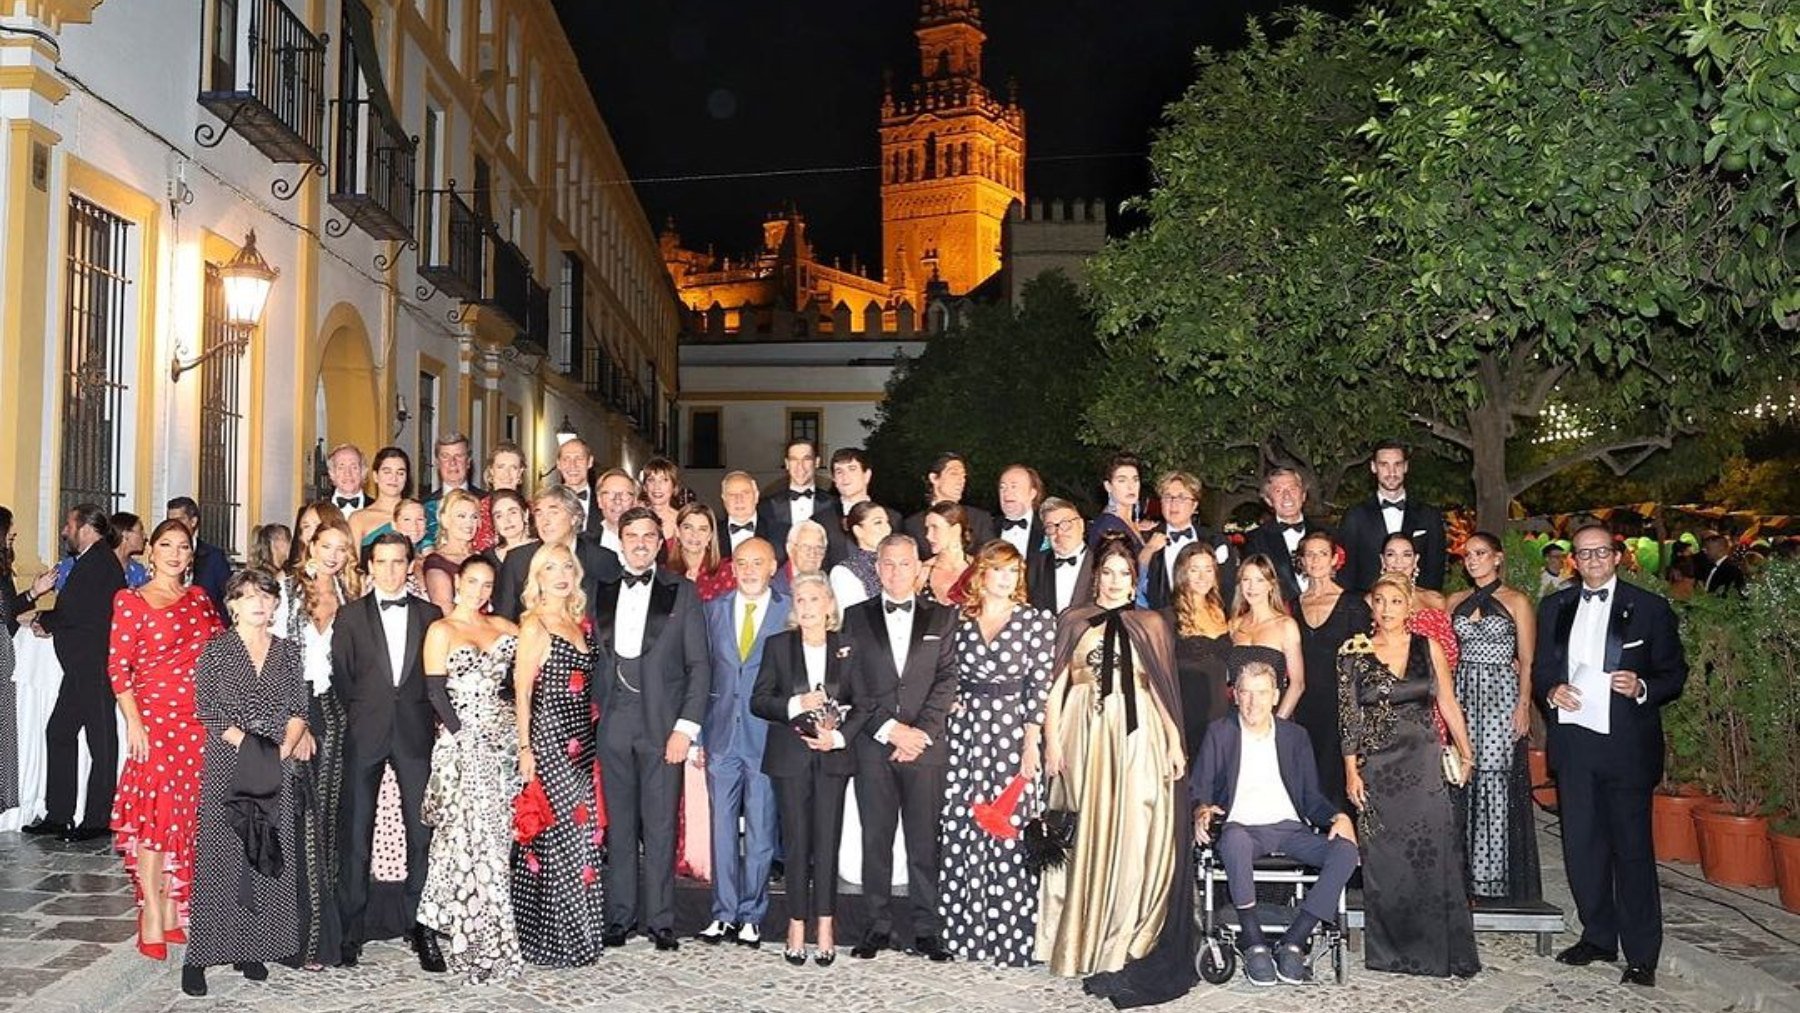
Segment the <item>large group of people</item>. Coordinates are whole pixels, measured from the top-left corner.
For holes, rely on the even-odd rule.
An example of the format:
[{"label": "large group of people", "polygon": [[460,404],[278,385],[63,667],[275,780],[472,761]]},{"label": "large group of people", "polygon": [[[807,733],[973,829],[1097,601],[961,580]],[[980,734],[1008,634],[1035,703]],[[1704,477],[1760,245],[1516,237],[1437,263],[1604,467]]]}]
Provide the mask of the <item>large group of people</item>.
[{"label": "large group of people", "polygon": [[[928,469],[929,507],[907,518],[869,498],[875,464],[859,449],[782,448],[785,480],[767,493],[744,471],[723,477],[720,514],[691,494],[672,461],[601,471],[580,437],[561,445],[551,481],[528,493],[520,448],[495,446],[477,486],[466,438],[450,434],[436,443],[437,488],[415,499],[405,450],[333,450],[330,493],[256,532],[251,564],[231,574],[220,550],[197,540],[199,505],[180,497],[146,540],[139,519],[78,505],[62,530],[72,561],[17,591],[6,556],[0,610],[52,638],[65,677],[47,732],[47,812],[27,832],[113,838],[138,889],[140,951],[155,960],[185,942],[183,990],[204,995],[208,966],[263,979],[272,960],[309,970],[357,964],[368,941],[404,935],[423,968],[486,982],[536,966],[583,966],[637,935],[676,951],[676,876],[710,880],[712,907],[700,943],[761,946],[775,877],[784,882],[781,957],[797,967],[904,951],[933,960],[1045,966],[1123,1007],[1168,1001],[1194,983],[1194,842],[1214,847],[1227,874],[1248,976],[1257,984],[1306,981],[1311,933],[1360,864],[1371,970],[1463,977],[1479,970],[1470,899],[1535,899],[1539,881],[1524,756],[1534,708],[1543,708],[1564,804],[1566,862],[1584,933],[1564,962],[1627,958],[1626,981],[1653,984],[1660,934],[1647,805],[1661,753],[1658,707],[1679,695],[1686,668],[1666,601],[1617,579],[1613,537],[1597,524],[1574,532],[1575,582],[1541,603],[1506,584],[1502,541],[1476,532],[1461,549],[1466,589],[1443,594],[1450,557],[1442,512],[1407,496],[1407,448],[1382,442],[1371,455],[1377,494],[1350,509],[1336,535],[1308,516],[1304,476],[1278,467],[1263,482],[1271,518],[1237,542],[1197,523],[1202,483],[1182,470],[1151,477],[1132,454],[1113,456],[1100,478],[1109,506],[1090,520],[1022,463],[1001,472],[993,514],[966,502],[968,462],[947,452]],[[1283,936],[1270,940],[1257,923],[1252,860],[1277,850],[1319,867],[1321,885]],[[839,940],[838,889],[860,883],[861,933]],[[93,753],[84,814],[76,814],[76,734]],[[125,769],[115,786],[114,703],[126,716]],[[1060,863],[1029,843],[1060,834]]]}]

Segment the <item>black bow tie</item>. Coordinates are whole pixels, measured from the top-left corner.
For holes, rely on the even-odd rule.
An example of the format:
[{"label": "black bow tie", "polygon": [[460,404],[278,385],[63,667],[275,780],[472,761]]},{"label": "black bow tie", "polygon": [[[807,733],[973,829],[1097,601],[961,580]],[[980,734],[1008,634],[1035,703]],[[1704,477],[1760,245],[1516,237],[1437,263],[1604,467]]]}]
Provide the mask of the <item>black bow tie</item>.
[{"label": "black bow tie", "polygon": [[627,572],[622,575],[622,585],[627,588],[647,585],[652,581],[653,571],[646,571],[640,574],[634,574]]},{"label": "black bow tie", "polygon": [[728,533],[733,534],[744,532],[754,533],[754,522],[739,524],[730,524],[728,528]]},{"label": "black bow tie", "polygon": [[1030,523],[1029,518],[1008,519],[1003,517],[1000,523],[1000,528],[1002,532],[1016,528],[1023,529],[1029,529]]},{"label": "black bow tie", "polygon": [[1603,588],[1593,589],[1583,588],[1580,593],[1582,602],[1597,598],[1600,602],[1607,602],[1609,595],[1609,588]]},{"label": "black bow tie", "polygon": [[897,611],[910,613],[913,608],[913,601],[909,600],[901,602],[887,601],[884,600],[884,607],[887,613],[892,613]]},{"label": "black bow tie", "polygon": [[1167,538],[1170,543],[1177,542],[1186,539],[1194,539],[1197,537],[1193,527],[1189,527],[1178,530],[1172,530],[1167,533]]},{"label": "black bow tie", "polygon": [[1277,529],[1283,533],[1290,532],[1305,534],[1305,521],[1291,523],[1281,522],[1277,522]]},{"label": "black bow tie", "polygon": [[378,604],[381,609],[396,608],[402,608],[406,606],[408,602],[408,598],[402,597],[393,599],[378,599]]},{"label": "black bow tie", "polygon": [[1077,564],[1080,558],[1078,555],[1063,557],[1055,557],[1054,562],[1054,566],[1059,567],[1066,565],[1073,566]]},{"label": "black bow tie", "polygon": [[790,489],[788,495],[790,501],[798,501],[802,499],[814,499],[815,491],[811,489],[798,490]]},{"label": "black bow tie", "polygon": [[1399,500],[1382,500],[1381,505],[1384,510],[1396,510],[1404,513],[1406,506],[1406,502],[1403,498]]},{"label": "black bow tie", "polygon": [[335,505],[340,509],[347,508],[360,508],[362,501],[361,497],[336,497],[334,500]]}]

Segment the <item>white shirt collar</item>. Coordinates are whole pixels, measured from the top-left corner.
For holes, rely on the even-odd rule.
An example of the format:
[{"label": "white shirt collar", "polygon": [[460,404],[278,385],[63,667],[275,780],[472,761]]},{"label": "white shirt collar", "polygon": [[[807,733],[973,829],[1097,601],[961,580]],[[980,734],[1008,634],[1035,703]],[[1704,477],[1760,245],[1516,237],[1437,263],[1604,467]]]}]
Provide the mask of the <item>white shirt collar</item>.
[{"label": "white shirt collar", "polygon": [[[1606,602],[1609,606],[1616,598],[1618,579],[1616,574],[1600,587],[1591,589],[1595,591],[1606,591]],[[1590,590],[1583,581],[1579,586],[1584,592]],[[1590,601],[1597,601],[1598,599],[1584,596],[1583,603]]]}]

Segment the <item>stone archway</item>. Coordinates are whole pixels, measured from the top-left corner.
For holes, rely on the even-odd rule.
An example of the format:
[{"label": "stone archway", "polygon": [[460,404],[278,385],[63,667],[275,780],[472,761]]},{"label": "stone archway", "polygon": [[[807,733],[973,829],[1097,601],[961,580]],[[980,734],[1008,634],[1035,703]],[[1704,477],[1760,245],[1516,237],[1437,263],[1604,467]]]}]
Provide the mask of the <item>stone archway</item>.
[{"label": "stone archway", "polygon": [[369,455],[386,442],[381,425],[379,385],[366,327],[354,308],[339,303],[326,316],[320,347],[309,432],[309,458],[321,440],[326,449],[345,443],[353,444]]}]

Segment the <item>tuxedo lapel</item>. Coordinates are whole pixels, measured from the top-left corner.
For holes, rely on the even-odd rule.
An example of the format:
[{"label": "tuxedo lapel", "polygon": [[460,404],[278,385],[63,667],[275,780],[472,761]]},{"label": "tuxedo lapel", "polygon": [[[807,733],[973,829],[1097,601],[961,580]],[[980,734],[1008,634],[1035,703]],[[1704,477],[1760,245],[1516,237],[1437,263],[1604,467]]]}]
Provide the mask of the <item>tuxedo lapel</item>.
[{"label": "tuxedo lapel", "polygon": [[[922,656],[920,649],[928,632],[928,627],[935,617],[936,609],[932,607],[929,611],[923,600],[914,597],[914,614],[907,658],[907,667],[913,667],[914,660]],[[907,673],[902,671],[897,673],[903,684]]]},{"label": "tuxedo lapel", "polygon": [[1566,667],[1570,643],[1570,636],[1579,598],[1578,594],[1571,594],[1563,602],[1555,619],[1553,634],[1553,641],[1561,650]]},{"label": "tuxedo lapel", "polygon": [[646,618],[641,656],[649,656],[673,609],[679,587],[679,583],[673,580],[665,582],[660,571],[652,582],[649,606]]},{"label": "tuxedo lapel", "polygon": [[1626,587],[1623,581],[1615,583],[1605,641],[1604,662],[1605,671],[1611,672],[1619,670],[1624,638],[1624,628],[1629,610],[1626,601]]},{"label": "tuxedo lapel", "polygon": [[[823,688],[829,698],[836,699],[842,698],[844,660],[840,655],[847,640],[838,632],[827,632],[825,671]],[[797,670],[802,673],[802,693],[808,688],[805,672],[804,658],[800,637],[796,636],[794,640],[797,664]]]},{"label": "tuxedo lapel", "polygon": [[622,584],[616,580],[599,584],[594,607],[595,633],[596,643],[607,644],[610,651],[615,630],[617,601]]},{"label": "tuxedo lapel", "polygon": [[415,599],[409,599],[407,611],[406,639],[403,648],[403,669],[396,683],[403,682],[414,669],[418,659],[424,637],[425,623],[422,614],[422,603]]},{"label": "tuxedo lapel", "polygon": [[885,618],[885,604],[884,599],[877,597],[872,599],[873,607],[869,610],[871,634],[879,650],[880,662],[893,672],[895,681],[899,681],[901,675],[894,663],[892,647]]},{"label": "tuxedo lapel", "polygon": [[380,614],[381,610],[374,593],[370,592],[362,598],[363,607],[371,632],[379,669],[386,674],[387,685],[394,686],[396,681],[392,667],[386,630]]}]

